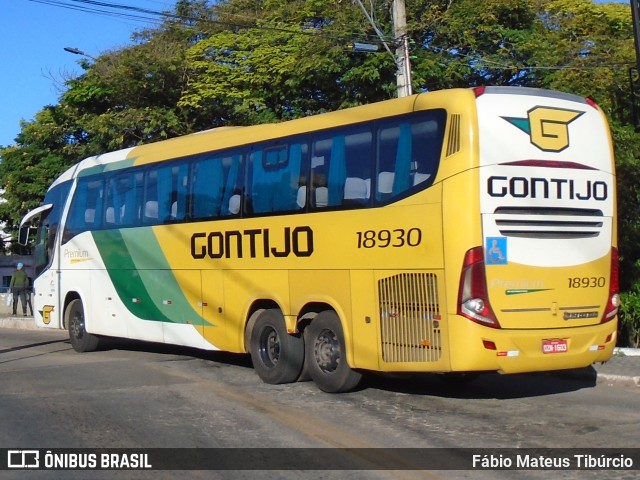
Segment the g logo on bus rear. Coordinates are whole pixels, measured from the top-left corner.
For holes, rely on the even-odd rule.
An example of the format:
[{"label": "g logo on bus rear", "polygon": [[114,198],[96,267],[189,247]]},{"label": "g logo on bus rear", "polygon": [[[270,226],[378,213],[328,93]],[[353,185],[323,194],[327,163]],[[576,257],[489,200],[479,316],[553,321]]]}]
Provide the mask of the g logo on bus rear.
[{"label": "g logo on bus rear", "polygon": [[526,133],[530,136],[531,143],[541,150],[552,152],[559,152],[567,148],[570,145],[568,125],[586,112],[580,111],[537,106],[527,112],[527,118],[503,117],[502,118]]}]

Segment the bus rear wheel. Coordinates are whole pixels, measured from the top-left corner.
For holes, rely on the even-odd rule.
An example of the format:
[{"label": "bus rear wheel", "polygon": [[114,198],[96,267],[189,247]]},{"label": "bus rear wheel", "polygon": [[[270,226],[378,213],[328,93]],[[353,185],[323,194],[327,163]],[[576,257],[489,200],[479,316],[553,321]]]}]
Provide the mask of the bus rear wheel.
[{"label": "bus rear wheel", "polygon": [[302,370],[304,358],[304,343],[301,336],[288,335],[284,320],[281,312],[275,308],[261,312],[253,326],[250,339],[250,353],[254,368],[261,379],[267,384],[279,384],[295,382],[298,378]]},{"label": "bus rear wheel", "polygon": [[65,311],[65,324],[68,328],[71,345],[78,352],[89,352],[98,349],[99,338],[96,336],[87,332],[85,326],[85,318],[83,305],[81,299],[75,299],[70,302]]},{"label": "bus rear wheel", "polygon": [[330,393],[346,392],[355,389],[362,378],[362,374],[351,369],[346,360],[346,348],[341,324],[336,313],[332,311],[320,312],[305,330],[306,367],[312,379],[321,390]]}]

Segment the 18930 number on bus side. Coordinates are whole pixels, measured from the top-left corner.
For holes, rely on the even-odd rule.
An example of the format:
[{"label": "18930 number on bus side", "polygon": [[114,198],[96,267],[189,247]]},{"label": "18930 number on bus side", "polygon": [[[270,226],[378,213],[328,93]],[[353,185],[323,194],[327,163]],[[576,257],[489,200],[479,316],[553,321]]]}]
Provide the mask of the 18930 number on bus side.
[{"label": "18930 number on bus side", "polygon": [[422,231],[418,228],[412,228],[408,229],[399,229],[387,230],[389,229],[357,231],[357,248],[363,248],[367,249],[376,248],[386,248],[391,247],[398,248],[407,246],[414,247],[420,245],[422,238]]}]

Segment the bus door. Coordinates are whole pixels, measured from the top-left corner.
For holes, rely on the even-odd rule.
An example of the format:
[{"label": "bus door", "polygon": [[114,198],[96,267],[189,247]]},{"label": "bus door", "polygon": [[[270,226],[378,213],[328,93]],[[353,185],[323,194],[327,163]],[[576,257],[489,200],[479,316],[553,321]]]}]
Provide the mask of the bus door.
[{"label": "bus door", "polygon": [[52,213],[56,213],[60,207],[54,208],[53,203],[47,203],[29,212],[22,220],[20,227],[19,243],[27,246],[30,229],[34,229],[33,225],[37,225],[37,232],[34,247],[34,267],[36,277],[32,286],[32,304],[36,324],[41,327],[60,328],[62,324],[59,306],[60,302],[59,295],[59,272],[57,268],[51,268],[54,262],[59,263],[59,251],[54,246],[58,223],[51,221]]}]

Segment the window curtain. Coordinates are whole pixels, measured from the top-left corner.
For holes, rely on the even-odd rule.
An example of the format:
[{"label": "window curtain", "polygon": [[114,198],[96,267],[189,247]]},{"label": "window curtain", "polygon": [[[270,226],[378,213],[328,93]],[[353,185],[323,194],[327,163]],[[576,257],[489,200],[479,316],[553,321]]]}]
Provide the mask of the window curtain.
[{"label": "window curtain", "polygon": [[163,167],[158,170],[157,177],[157,190],[158,212],[158,221],[162,222],[170,219],[172,198],[173,187],[172,183],[173,179],[172,171],[172,167]]},{"label": "window curtain", "polygon": [[341,205],[344,197],[344,186],[346,178],[346,167],[345,163],[346,151],[345,138],[342,134],[332,138],[331,155],[328,176],[328,202],[329,206]]},{"label": "window curtain", "polygon": [[412,146],[412,141],[411,124],[407,122],[400,124],[400,129],[396,154],[395,173],[392,194],[396,195],[409,189],[411,185],[410,172],[411,174]]},{"label": "window curtain", "polygon": [[230,215],[229,204],[232,195],[241,192],[236,192],[236,188],[238,185],[238,174],[242,157],[238,154],[231,156],[231,163],[228,170],[224,191],[224,195],[222,200],[221,211],[222,215]]}]

